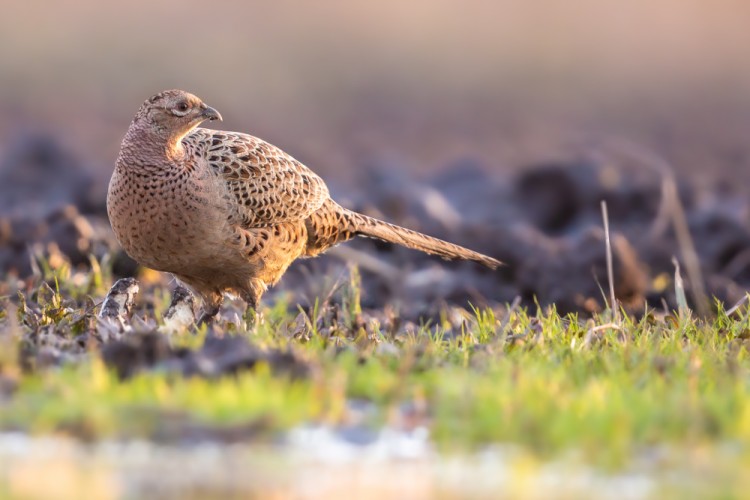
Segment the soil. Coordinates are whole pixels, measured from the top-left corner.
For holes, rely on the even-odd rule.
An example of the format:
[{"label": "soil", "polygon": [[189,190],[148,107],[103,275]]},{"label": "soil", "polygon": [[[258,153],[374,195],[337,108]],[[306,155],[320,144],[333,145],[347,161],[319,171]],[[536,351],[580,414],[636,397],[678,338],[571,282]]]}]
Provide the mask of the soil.
[{"label": "soil", "polygon": [[[273,300],[274,293],[293,293],[293,302],[308,303],[342,273],[342,255],[360,266],[363,277],[363,306],[376,309],[395,302],[411,321],[436,314],[436,304],[481,305],[509,303],[519,296],[523,305],[555,305],[559,311],[591,313],[605,308],[604,293],[608,285],[601,201],[606,201],[612,235],[615,293],[625,309],[637,314],[649,308],[675,307],[673,256],[681,262],[690,301],[696,300],[689,283],[697,275],[686,273],[686,256],[696,253],[706,294],[730,306],[742,298],[750,283],[750,236],[745,199],[719,192],[704,193],[685,180],[673,181],[670,173],[637,160],[565,159],[520,167],[505,175],[492,175],[476,161],[468,160],[446,166],[439,174],[415,179],[394,163],[362,170],[362,184],[369,188],[346,203],[354,209],[482,251],[507,263],[495,273],[469,263],[447,262],[380,242],[356,241],[321,258],[296,263],[266,300]],[[17,142],[0,161],[0,272],[23,278],[35,273],[35,255],[69,261],[75,267],[86,268],[91,255],[101,258],[108,253],[114,254],[116,277],[135,276],[138,267],[118,249],[106,219],[104,193],[92,188],[95,184],[80,161],[48,137],[28,137]],[[683,214],[695,249],[679,242],[673,227]],[[679,196],[673,199],[667,195],[672,184]]]}]

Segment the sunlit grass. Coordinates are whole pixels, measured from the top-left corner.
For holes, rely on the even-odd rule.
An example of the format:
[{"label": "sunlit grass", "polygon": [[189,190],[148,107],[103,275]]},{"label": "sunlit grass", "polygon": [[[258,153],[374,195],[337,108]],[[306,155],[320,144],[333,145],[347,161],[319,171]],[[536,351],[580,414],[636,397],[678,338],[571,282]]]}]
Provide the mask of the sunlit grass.
[{"label": "sunlit grass", "polygon": [[[272,438],[302,423],[348,425],[348,401],[367,401],[374,410],[366,425],[400,425],[399,415],[411,410],[415,424],[427,427],[438,449],[449,452],[472,452],[493,444],[517,445],[541,460],[576,452],[599,466],[619,468],[646,450],[667,447],[691,449],[729,444],[750,450],[750,321],[746,309],[730,317],[720,309],[714,320],[649,314],[638,320],[626,317],[614,327],[596,328],[611,323],[609,314],[589,319],[558,315],[554,310],[533,312],[515,308],[467,308],[460,328],[443,318],[408,332],[387,331],[374,323],[363,326],[357,274],[332,300],[340,312],[336,323],[324,314],[330,302],[300,311],[281,301],[265,309],[265,321],[254,330],[238,324],[228,334],[246,336],[261,349],[293,349],[310,367],[309,376],[293,378],[263,363],[251,370],[213,380],[188,378],[156,368],[121,381],[94,350],[83,361],[52,369],[21,372],[16,356],[2,356],[0,374],[16,379],[18,386],[1,404],[0,427],[36,433],[66,433],[91,439],[176,436],[193,428],[249,427],[258,438]],[[90,300],[80,296],[76,301],[63,281],[56,287],[41,285],[32,297],[16,300],[18,324],[11,328],[7,298],[0,310],[0,330],[5,334],[5,349],[19,347],[18,332],[28,331],[30,323],[63,330]],[[201,347],[206,329],[171,338],[172,345],[195,349]],[[163,310],[168,297],[156,293],[157,311]]]}]

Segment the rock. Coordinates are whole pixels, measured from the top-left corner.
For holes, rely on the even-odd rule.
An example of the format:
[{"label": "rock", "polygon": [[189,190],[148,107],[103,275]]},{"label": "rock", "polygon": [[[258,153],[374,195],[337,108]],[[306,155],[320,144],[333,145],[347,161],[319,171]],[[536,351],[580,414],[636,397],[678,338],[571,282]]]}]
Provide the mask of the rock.
[{"label": "rock", "polygon": [[173,292],[171,303],[163,317],[164,324],[160,327],[160,331],[168,334],[172,334],[187,330],[191,326],[195,324],[195,300],[193,295],[188,289],[181,285],[178,285]]}]

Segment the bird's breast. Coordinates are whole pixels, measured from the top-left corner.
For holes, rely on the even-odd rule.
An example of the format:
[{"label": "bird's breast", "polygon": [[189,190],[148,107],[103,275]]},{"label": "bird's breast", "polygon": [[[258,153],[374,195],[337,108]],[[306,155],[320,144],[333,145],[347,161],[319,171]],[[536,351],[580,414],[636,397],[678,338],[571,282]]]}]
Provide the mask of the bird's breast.
[{"label": "bird's breast", "polygon": [[109,218],[117,239],[128,254],[141,264],[162,271],[179,272],[199,261],[211,258],[206,253],[225,223],[224,217],[210,202],[211,194],[203,179],[191,176],[189,172],[162,172],[157,175],[123,169],[116,169],[109,186],[107,205]]}]

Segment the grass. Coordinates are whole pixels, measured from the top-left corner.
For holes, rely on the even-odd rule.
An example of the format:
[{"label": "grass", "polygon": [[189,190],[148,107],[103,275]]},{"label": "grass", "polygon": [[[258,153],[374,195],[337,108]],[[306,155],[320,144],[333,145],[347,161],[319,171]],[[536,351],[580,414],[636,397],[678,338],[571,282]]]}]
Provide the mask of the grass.
[{"label": "grass", "polygon": [[[66,271],[41,279],[17,298],[5,297],[0,310],[0,378],[15,387],[0,400],[0,428],[26,431],[35,434],[68,434],[90,440],[105,438],[179,439],[196,427],[219,430],[245,429],[244,439],[268,440],[304,422],[341,426],[352,425],[350,402],[365,401],[372,409],[364,425],[374,428],[426,426],[437,448],[446,453],[470,453],[496,444],[511,445],[542,461],[576,454],[588,464],[610,471],[626,469],[633,461],[656,450],[718,450],[729,446],[740,451],[729,462],[741,468],[750,465],[750,313],[746,308],[729,315],[720,307],[712,320],[652,312],[637,320],[626,316],[614,325],[609,312],[591,319],[559,315],[553,309],[532,311],[514,308],[446,310],[436,321],[418,325],[361,309],[359,276],[354,272],[349,284],[308,310],[300,310],[283,301],[265,307],[265,322],[252,330],[243,322],[224,326],[227,335],[247,336],[258,348],[291,350],[310,367],[308,377],[292,377],[263,362],[253,369],[217,379],[187,378],[157,367],[121,381],[96,349],[59,367],[29,370],[16,354],[46,332],[70,342],[85,329],[85,312],[92,307],[91,293],[100,301],[109,278],[75,279]],[[169,298],[152,285],[136,314],[149,317],[152,310],[163,311]],[[206,330],[172,336],[172,345],[195,350],[202,344]]]}]

